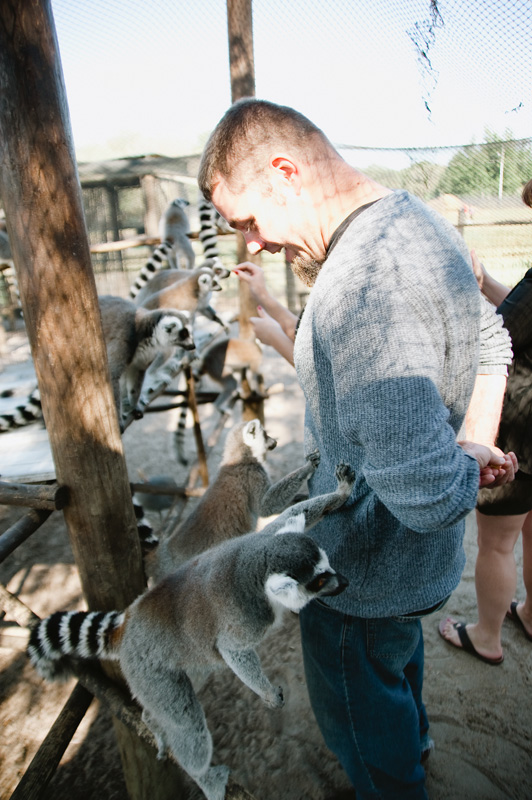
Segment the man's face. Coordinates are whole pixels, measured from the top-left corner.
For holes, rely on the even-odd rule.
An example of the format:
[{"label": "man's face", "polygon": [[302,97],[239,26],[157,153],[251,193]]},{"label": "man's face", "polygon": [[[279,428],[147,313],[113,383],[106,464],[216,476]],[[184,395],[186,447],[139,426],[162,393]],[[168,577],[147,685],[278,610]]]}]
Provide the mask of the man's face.
[{"label": "man's face", "polygon": [[313,285],[325,254],[315,254],[308,238],[304,234],[305,223],[302,216],[302,206],[297,197],[283,186],[270,185],[271,191],[267,191],[257,182],[256,186],[250,186],[238,192],[231,190],[221,178],[212,192],[212,202],[217,210],[231,226],[243,234],[249,252],[254,255],[264,250],[274,254],[285,248],[286,258],[292,265],[293,271],[309,286]]},{"label": "man's face", "polygon": [[212,193],[212,202],[219,213],[226,219],[230,226],[240,231],[244,236],[249,252],[254,255],[264,250],[272,253],[276,253],[289,244],[288,237],[288,224],[286,210],[272,194],[266,194],[260,186],[247,188],[237,194],[229,188],[222,178],[216,186]]}]

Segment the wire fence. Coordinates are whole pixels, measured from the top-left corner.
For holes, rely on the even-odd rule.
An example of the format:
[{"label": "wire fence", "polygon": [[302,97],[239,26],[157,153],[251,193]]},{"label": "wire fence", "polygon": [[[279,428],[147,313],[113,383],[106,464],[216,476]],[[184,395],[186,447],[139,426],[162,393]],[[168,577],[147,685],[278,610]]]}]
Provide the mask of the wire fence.
[{"label": "wire fence", "polygon": [[[520,200],[520,189],[532,176],[532,29],[529,0],[336,0],[330,4],[313,0],[252,0],[256,95],[296,107],[323,128],[345,159],[390,188],[405,188],[422,198],[456,225],[496,278],[512,286],[532,263],[532,215]],[[80,173],[90,242],[94,246],[148,233],[145,176],[153,176],[151,206],[159,215],[176,196],[188,198],[192,231],[198,230],[196,177],[198,156],[209,132],[231,102],[227,33],[227,4],[222,0],[155,0],[148,4],[135,0],[52,0]],[[151,253],[149,245],[92,255],[99,290],[122,295]],[[266,258],[271,282],[282,299],[285,285],[283,257]],[[237,253],[233,237],[220,244],[224,260],[233,264]],[[236,287],[224,293],[224,302],[234,302]],[[234,7],[246,0],[227,0]],[[201,255],[197,241],[192,246]]]}]

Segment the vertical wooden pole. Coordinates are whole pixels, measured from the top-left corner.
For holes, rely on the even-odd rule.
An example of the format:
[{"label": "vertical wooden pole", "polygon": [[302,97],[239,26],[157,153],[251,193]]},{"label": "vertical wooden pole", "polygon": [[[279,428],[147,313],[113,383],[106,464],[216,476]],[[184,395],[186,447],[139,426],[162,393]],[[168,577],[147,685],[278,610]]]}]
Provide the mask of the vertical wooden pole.
[{"label": "vertical wooden pole", "polygon": [[[108,186],[107,191],[109,203],[109,207],[111,212],[111,221],[113,233],[113,241],[117,241],[120,239],[119,202],[117,189],[113,186]],[[115,257],[120,269],[123,270],[123,260],[122,251],[118,249],[117,253],[110,256],[114,261]]]},{"label": "vertical wooden pole", "polygon": [[[55,464],[57,481],[69,487],[70,501],[64,514],[85,597],[90,608],[124,609],[144,588],[140,548],[123,450],[112,393],[71,134],[69,116],[50,0],[2,0],[0,8],[0,191],[4,205],[23,311],[42,399],[43,411]],[[162,800],[177,796],[176,767],[169,781],[167,764],[157,761],[154,752],[117,724],[117,736],[131,798]]]},{"label": "vertical wooden pole", "polygon": [[143,196],[145,212],[144,213],[144,226],[145,234],[149,236],[158,236],[159,232],[159,220],[161,215],[157,198],[157,179],[151,175],[145,175],[140,177],[140,185]]},{"label": "vertical wooden pole", "polygon": [[[227,0],[229,56],[232,103],[242,98],[255,96],[255,81],[252,18],[252,0]],[[256,316],[256,305],[252,300],[249,288],[245,282],[241,281],[239,287],[239,334],[241,339],[254,339],[254,333],[250,321],[250,316]],[[247,260],[260,265],[261,261],[260,254],[253,256],[249,253],[243,235],[237,234],[237,263]],[[244,400],[243,409],[244,420],[258,417],[264,424],[264,415],[263,400],[251,405]]]},{"label": "vertical wooden pole", "polygon": [[232,102],[244,97],[251,97],[255,95],[255,82],[252,21],[252,0],[227,0],[227,9],[231,87]]}]

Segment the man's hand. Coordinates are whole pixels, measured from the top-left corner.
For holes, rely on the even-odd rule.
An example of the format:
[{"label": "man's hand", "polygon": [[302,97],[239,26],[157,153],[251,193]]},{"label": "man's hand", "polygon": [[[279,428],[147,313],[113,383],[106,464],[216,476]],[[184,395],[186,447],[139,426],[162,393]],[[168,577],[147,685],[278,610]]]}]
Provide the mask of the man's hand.
[{"label": "man's hand", "polygon": [[491,488],[507,484],[514,480],[518,467],[518,460],[513,452],[505,454],[499,448],[468,441],[458,442],[465,452],[477,460],[480,470],[479,488]]}]

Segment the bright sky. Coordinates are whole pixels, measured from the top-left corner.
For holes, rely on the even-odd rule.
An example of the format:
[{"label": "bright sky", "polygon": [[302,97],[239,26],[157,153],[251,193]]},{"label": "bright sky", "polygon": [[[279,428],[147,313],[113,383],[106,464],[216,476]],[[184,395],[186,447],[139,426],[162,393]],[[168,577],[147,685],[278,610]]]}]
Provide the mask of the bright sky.
[{"label": "bright sky", "polygon": [[[333,142],[370,147],[403,147],[457,145],[483,140],[486,126],[503,137],[509,129],[515,138],[532,137],[532,5],[530,0],[437,0],[443,24],[436,28],[426,50],[434,71],[428,74],[421,68],[411,36],[426,33],[431,19],[429,0],[253,0],[256,96],[296,107],[321,127]],[[170,155],[196,152],[230,103],[226,0],[52,0],[78,158],[84,159],[154,152]]]}]

